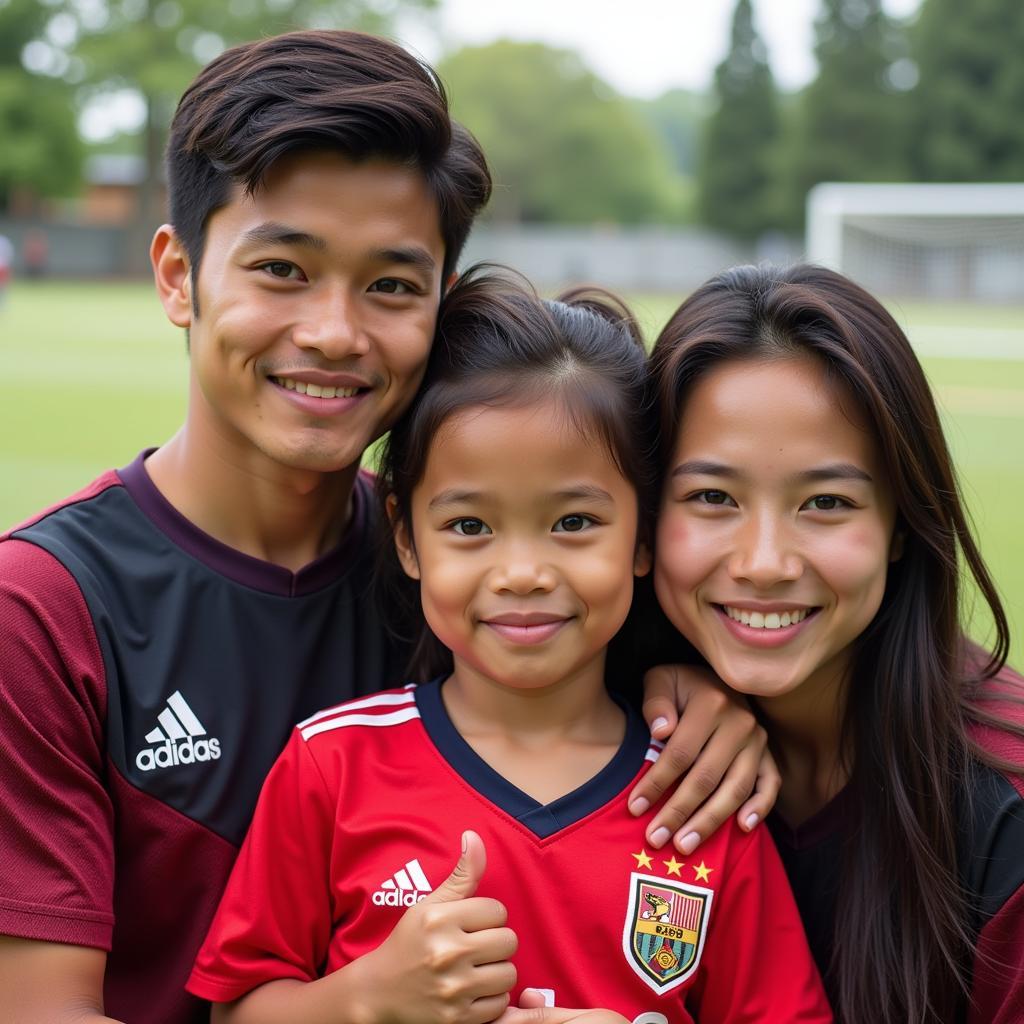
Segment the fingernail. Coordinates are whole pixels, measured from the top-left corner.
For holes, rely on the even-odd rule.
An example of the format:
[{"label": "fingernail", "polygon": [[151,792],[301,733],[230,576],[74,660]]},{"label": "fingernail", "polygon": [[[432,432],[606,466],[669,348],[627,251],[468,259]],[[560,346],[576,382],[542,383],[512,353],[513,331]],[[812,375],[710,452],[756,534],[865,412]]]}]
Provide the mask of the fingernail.
[{"label": "fingernail", "polygon": [[689,832],[679,843],[679,848],[684,854],[689,855],[696,849],[702,839],[699,834],[695,832]]},{"label": "fingernail", "polygon": [[650,803],[646,798],[638,797],[631,802],[629,806],[631,813],[638,816],[646,812],[650,808]]},{"label": "fingernail", "polygon": [[650,728],[652,734],[658,731],[668,725],[668,719],[662,716],[655,719]]},{"label": "fingernail", "polygon": [[463,831],[461,838],[461,852],[463,855],[467,852],[468,844],[467,833]]},{"label": "fingernail", "polygon": [[652,845],[658,848],[665,844],[671,836],[670,830],[665,827],[659,828],[649,836],[649,840]]},{"label": "fingernail", "polygon": [[752,812],[745,820],[745,825],[748,830],[752,830],[758,822],[760,820],[758,814]]}]

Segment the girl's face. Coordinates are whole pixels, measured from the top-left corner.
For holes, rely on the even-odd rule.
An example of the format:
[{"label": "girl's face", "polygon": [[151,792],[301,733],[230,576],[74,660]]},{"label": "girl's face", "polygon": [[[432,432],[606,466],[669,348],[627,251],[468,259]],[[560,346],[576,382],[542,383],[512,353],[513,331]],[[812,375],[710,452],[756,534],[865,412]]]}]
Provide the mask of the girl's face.
[{"label": "girl's face", "polygon": [[424,615],[435,634],[454,654],[457,673],[469,670],[507,687],[537,689],[570,680],[583,671],[602,671],[605,647],[623,623],[631,602],[633,575],[649,569],[649,555],[637,546],[638,515],[636,492],[614,464],[602,441],[583,437],[567,420],[556,398],[521,407],[465,409],[447,419],[432,441],[425,473],[412,498],[413,545],[405,530],[397,530],[398,549],[405,571],[420,581]]},{"label": "girl's face", "polygon": [[696,646],[727,685],[755,697],[772,698],[796,691],[809,696],[843,679],[853,642],[874,618],[882,600],[889,562],[894,558],[894,503],[874,439],[851,402],[828,381],[820,363],[809,355],[779,360],[723,363],[700,379],[687,399],[661,505],[656,544],[655,583],[660,604],[676,627]]}]

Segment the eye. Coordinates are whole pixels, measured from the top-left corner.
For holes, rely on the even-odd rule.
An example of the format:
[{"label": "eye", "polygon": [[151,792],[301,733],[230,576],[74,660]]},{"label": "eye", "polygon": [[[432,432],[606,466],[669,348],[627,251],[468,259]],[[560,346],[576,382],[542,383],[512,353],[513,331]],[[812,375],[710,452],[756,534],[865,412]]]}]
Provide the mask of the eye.
[{"label": "eye", "polygon": [[480,519],[471,517],[468,517],[456,520],[450,524],[450,528],[456,533],[462,536],[473,537],[481,536],[492,532],[488,526]]},{"label": "eye", "polygon": [[409,294],[415,291],[409,283],[393,278],[383,278],[371,284],[369,291],[392,295]]},{"label": "eye", "polygon": [[826,495],[817,495],[808,500],[804,505],[803,508],[816,511],[831,511],[850,507],[848,502],[838,496],[825,494]]},{"label": "eye", "polygon": [[700,491],[692,495],[691,500],[701,504],[715,506],[726,506],[735,504],[729,495],[724,491],[712,489]]},{"label": "eye", "polygon": [[294,264],[287,261],[270,261],[260,265],[259,269],[265,272],[271,276],[283,280],[301,280],[304,276],[299,268]]},{"label": "eye", "polygon": [[589,516],[581,514],[570,514],[560,518],[555,524],[553,528],[553,532],[564,532],[571,533],[580,532],[595,524],[594,520]]}]

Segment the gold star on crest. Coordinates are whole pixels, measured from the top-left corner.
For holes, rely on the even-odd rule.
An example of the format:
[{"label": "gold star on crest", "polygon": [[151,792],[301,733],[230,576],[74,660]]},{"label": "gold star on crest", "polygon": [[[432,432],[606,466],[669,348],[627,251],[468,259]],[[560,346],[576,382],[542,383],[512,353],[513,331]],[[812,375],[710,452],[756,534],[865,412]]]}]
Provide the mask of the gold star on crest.
[{"label": "gold star on crest", "polygon": [[670,875],[680,876],[680,869],[685,866],[683,862],[676,861],[673,854],[672,859],[663,862]]},{"label": "gold star on crest", "polygon": [[645,849],[642,849],[640,853],[636,853],[630,854],[637,860],[637,867],[650,868],[652,865],[652,858],[647,854]]},{"label": "gold star on crest", "polygon": [[696,879],[694,880],[703,881],[709,881],[709,875],[714,869],[706,866],[702,860],[699,866],[694,866],[693,869],[695,871]]}]

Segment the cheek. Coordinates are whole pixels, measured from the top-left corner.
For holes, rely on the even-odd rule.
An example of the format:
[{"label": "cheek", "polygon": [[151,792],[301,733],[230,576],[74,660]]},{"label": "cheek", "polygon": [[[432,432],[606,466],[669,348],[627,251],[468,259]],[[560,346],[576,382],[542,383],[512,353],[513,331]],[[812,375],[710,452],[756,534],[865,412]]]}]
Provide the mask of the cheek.
[{"label": "cheek", "polygon": [[858,526],[846,531],[841,542],[823,545],[817,560],[822,576],[830,583],[838,598],[873,615],[880,605],[884,591],[889,565],[889,535],[884,529],[867,526]]},{"label": "cheek", "polygon": [[710,572],[721,551],[720,546],[710,542],[706,531],[686,517],[670,508],[660,516],[656,534],[655,579],[660,593],[662,588],[667,588],[676,601],[684,599],[697,582]]}]

